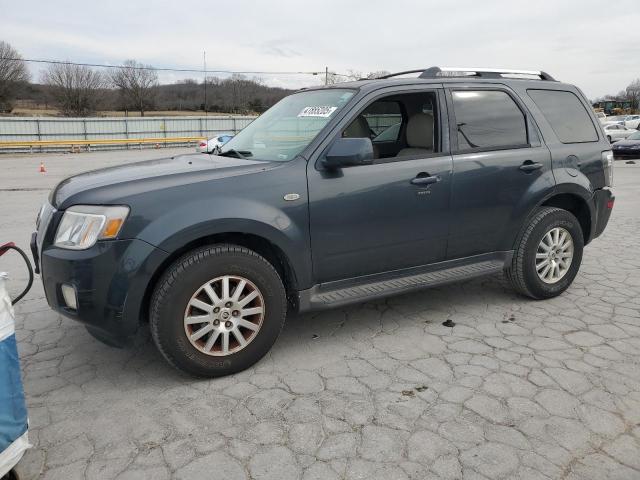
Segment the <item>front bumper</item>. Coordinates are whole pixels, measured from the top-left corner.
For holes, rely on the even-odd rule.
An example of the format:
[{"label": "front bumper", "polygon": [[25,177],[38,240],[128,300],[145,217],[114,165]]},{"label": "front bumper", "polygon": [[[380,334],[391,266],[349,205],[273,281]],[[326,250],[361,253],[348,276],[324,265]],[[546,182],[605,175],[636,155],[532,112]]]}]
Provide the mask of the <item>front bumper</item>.
[{"label": "front bumper", "polygon": [[603,232],[607,225],[615,202],[615,197],[609,189],[600,189],[595,192],[593,199],[595,206],[595,213],[596,213],[593,231],[592,239],[596,238]]},{"label": "front bumper", "polygon": [[[113,337],[124,337],[134,334],[139,325],[146,290],[154,274],[168,256],[166,252],[138,239],[125,240],[100,241],[88,250],[69,250],[47,245],[39,252],[41,275],[48,304],[55,310],[68,317],[98,329]],[[76,290],[77,309],[72,309],[67,306],[62,293],[62,285],[72,285]]]}]

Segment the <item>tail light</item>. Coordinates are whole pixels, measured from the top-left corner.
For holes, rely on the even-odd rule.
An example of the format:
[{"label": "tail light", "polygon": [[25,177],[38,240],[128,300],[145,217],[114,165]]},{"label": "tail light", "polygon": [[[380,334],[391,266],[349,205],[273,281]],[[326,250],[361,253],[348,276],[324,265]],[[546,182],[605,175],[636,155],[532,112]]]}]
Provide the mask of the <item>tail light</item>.
[{"label": "tail light", "polygon": [[614,159],[613,152],[610,150],[602,152],[602,159],[604,171],[605,181],[605,186],[609,187],[613,187],[613,169]]},{"label": "tail light", "polygon": [[204,142],[200,142],[199,146],[201,147],[205,147],[208,145]]}]

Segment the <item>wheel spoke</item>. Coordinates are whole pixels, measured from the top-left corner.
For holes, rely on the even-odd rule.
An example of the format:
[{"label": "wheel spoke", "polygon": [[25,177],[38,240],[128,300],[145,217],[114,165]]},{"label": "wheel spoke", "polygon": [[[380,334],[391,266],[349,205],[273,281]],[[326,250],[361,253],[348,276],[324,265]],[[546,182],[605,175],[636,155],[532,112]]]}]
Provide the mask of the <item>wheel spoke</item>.
[{"label": "wheel spoke", "polygon": [[222,299],[226,301],[229,297],[229,277],[225,275],[222,279]]},{"label": "wheel spoke", "polygon": [[255,331],[260,327],[256,324],[244,319],[240,319],[238,322],[238,327],[242,327]]},{"label": "wheel spoke", "polygon": [[572,242],[570,239],[564,243],[560,246],[560,249],[564,251],[571,247]]},{"label": "wheel spoke", "polygon": [[190,300],[190,305],[208,313],[211,313],[213,309],[213,305],[208,304],[198,299],[194,298]]},{"label": "wheel spoke", "polygon": [[538,271],[539,271],[544,267],[549,264],[549,262],[548,258],[544,258],[546,259],[542,262],[536,265],[537,272]]},{"label": "wheel spoke", "polygon": [[540,274],[540,276],[545,279],[548,272],[551,268],[551,265],[549,264],[547,264]]},{"label": "wheel spoke", "polygon": [[240,296],[245,288],[246,282],[245,280],[241,280],[236,287],[233,294],[232,301],[236,302],[239,300]]},{"label": "wheel spoke", "polygon": [[226,332],[222,332],[222,351],[225,355],[229,353],[229,331],[224,331]]},{"label": "wheel spoke", "polygon": [[241,347],[245,346],[247,343],[247,341],[242,334],[237,328],[236,328],[231,331],[237,340]]},{"label": "wheel spoke", "polygon": [[253,307],[255,308],[243,309],[240,312],[241,317],[247,317],[245,316],[255,315],[263,312],[263,308],[261,307]]},{"label": "wheel spoke", "polygon": [[189,325],[207,322],[210,318],[210,316],[208,315],[197,315],[195,316],[187,316],[185,319],[185,324]]},{"label": "wheel spoke", "polygon": [[214,332],[213,332],[208,340],[205,345],[203,349],[206,352],[210,352],[215,344],[217,339],[219,338],[221,332],[218,330]]},{"label": "wheel spoke", "polygon": [[241,308],[248,304],[258,296],[258,292],[256,291],[252,291],[246,296],[241,300],[238,303]]},{"label": "wheel spoke", "polygon": [[207,295],[211,300],[213,304],[214,305],[218,305],[221,301],[209,283],[203,287],[203,289]]},{"label": "wheel spoke", "polygon": [[565,242],[565,240],[567,237],[567,233],[568,232],[564,231],[560,234],[558,243],[561,245]]},{"label": "wheel spoke", "polygon": [[548,258],[548,254],[544,253],[536,253],[536,259],[546,259]]},{"label": "wheel spoke", "polygon": [[191,335],[190,339],[195,342],[214,329],[213,325],[208,324],[195,332]]}]

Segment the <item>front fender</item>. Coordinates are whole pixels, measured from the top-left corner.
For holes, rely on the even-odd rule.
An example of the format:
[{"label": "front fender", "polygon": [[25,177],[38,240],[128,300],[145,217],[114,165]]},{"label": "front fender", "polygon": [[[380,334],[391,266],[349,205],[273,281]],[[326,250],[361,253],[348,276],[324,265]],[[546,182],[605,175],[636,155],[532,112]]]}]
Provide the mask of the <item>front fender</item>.
[{"label": "front fender", "polygon": [[[203,238],[219,234],[237,233],[255,235],[268,241],[280,249],[288,259],[301,287],[310,284],[311,264],[306,201],[279,207],[244,198],[227,196],[211,198],[210,202],[191,201],[167,210],[139,232],[138,237],[169,253],[177,252],[190,244]],[[218,217],[214,214],[218,211],[225,216]]]}]

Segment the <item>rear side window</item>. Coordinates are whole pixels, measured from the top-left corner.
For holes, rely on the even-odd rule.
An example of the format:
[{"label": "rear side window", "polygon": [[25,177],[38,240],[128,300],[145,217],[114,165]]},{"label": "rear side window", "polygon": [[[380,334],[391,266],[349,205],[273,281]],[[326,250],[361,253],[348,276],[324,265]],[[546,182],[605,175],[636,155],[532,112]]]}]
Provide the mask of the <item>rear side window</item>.
[{"label": "rear side window", "polygon": [[457,129],[458,146],[459,150],[518,147],[528,145],[526,122],[524,115],[520,109],[513,100],[506,92],[498,91],[481,90],[475,91],[466,90],[462,91],[452,91],[452,95]]},{"label": "rear side window", "polygon": [[528,90],[529,95],[545,117],[551,126],[561,143],[576,143],[593,142],[598,141],[598,134],[584,105],[574,93],[567,91],[545,90],[533,90]]}]

